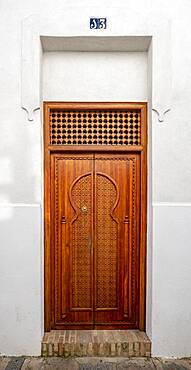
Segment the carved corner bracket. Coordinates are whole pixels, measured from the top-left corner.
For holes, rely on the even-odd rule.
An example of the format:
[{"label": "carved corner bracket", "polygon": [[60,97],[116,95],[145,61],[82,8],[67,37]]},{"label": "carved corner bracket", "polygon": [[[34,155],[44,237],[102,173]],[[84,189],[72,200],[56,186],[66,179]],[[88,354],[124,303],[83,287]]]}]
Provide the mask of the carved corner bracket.
[{"label": "carved corner bracket", "polygon": [[172,109],[170,108],[163,110],[159,110],[155,108],[152,108],[152,112],[153,111],[157,114],[158,118],[158,122],[161,123],[163,123],[165,120],[164,116]]},{"label": "carved corner bracket", "polygon": [[34,121],[34,112],[41,109],[39,108],[41,107],[32,108],[21,106],[21,107],[27,114],[27,118],[29,122]]}]

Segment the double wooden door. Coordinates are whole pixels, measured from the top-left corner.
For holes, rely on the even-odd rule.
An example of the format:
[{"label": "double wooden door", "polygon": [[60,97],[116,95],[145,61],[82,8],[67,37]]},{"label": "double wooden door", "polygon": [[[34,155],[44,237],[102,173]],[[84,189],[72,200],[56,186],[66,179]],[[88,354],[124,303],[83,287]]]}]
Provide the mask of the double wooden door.
[{"label": "double wooden door", "polygon": [[140,254],[139,244],[140,236],[140,153],[129,153],[125,154],[115,153],[96,154],[87,152],[86,154],[70,154],[56,153],[51,155],[51,212],[50,219],[52,227],[51,242],[51,259],[52,293],[51,297],[53,310],[52,327],[57,328],[79,329],[90,328],[138,328],[139,324]]}]

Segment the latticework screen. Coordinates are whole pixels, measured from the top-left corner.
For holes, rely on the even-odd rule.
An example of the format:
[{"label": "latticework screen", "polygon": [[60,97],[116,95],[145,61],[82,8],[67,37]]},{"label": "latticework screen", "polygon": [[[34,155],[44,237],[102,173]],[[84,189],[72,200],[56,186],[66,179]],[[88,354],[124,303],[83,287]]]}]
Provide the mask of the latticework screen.
[{"label": "latticework screen", "polygon": [[127,111],[117,110],[114,111],[110,110],[88,110],[78,111],[74,110],[70,111],[50,109],[50,144],[53,145],[133,145],[133,146],[141,144],[141,114],[139,110],[131,110]]}]

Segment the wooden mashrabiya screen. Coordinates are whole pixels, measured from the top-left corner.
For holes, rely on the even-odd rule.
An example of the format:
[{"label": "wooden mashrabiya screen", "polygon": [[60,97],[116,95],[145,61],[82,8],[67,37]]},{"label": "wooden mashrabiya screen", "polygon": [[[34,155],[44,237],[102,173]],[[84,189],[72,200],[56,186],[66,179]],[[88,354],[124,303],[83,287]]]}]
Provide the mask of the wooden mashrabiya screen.
[{"label": "wooden mashrabiya screen", "polygon": [[59,110],[51,109],[49,118],[50,126],[50,144],[53,145],[141,145],[141,114],[140,110],[124,110],[126,111],[118,110],[103,110],[105,111],[97,110],[84,110],[80,111],[74,110]]}]

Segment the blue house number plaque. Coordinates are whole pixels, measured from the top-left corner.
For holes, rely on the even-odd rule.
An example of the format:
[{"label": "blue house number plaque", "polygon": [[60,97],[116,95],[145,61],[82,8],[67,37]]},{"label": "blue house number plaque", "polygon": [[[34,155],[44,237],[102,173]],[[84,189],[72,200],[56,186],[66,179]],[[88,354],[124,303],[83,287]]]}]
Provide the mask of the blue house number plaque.
[{"label": "blue house number plaque", "polygon": [[105,18],[95,18],[91,17],[90,20],[90,29],[106,29],[107,27],[107,19]]}]

